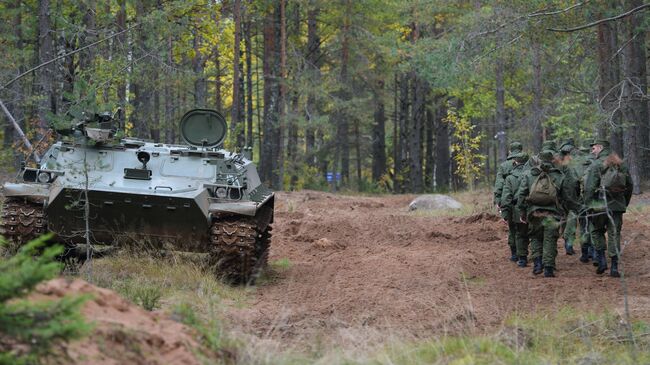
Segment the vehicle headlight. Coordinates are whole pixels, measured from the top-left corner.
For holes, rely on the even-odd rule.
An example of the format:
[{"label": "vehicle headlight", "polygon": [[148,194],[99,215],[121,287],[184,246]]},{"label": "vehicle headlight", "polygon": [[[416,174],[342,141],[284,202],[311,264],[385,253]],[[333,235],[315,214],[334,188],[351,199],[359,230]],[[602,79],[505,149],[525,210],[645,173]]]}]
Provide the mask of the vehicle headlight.
[{"label": "vehicle headlight", "polygon": [[40,172],[37,177],[39,182],[44,183],[46,183],[50,182],[51,177],[49,173],[47,172]]},{"label": "vehicle headlight", "polygon": [[219,198],[226,198],[227,194],[227,192],[226,188],[222,187],[220,187],[216,189],[216,196]]}]

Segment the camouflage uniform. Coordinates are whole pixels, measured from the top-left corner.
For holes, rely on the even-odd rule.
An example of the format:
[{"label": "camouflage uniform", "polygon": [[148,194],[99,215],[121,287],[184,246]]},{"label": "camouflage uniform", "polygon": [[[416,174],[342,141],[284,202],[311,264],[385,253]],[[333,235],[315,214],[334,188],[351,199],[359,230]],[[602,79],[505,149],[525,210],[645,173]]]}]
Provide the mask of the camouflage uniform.
[{"label": "camouflage uniform", "polygon": [[[526,165],[529,156],[523,152],[514,156],[515,163],[510,175],[506,177],[503,188],[500,205],[502,218],[508,222],[509,232],[509,236],[514,234],[514,247],[518,260],[518,266],[523,267],[527,266],[528,246],[528,224],[520,222],[521,213],[517,208],[516,194],[519,188],[521,178],[527,170]],[[511,250],[514,248],[511,245]]]},{"label": "camouflage uniform", "polygon": [[[523,148],[521,143],[517,142],[512,142],[509,147],[510,152],[506,160],[499,165],[495,182],[494,193],[494,205],[500,206],[503,187],[506,177],[509,175],[513,168],[514,158],[514,154],[522,153],[521,152]],[[511,261],[517,261],[516,248],[516,236],[514,231],[509,229],[508,240],[508,244],[511,250]]]},{"label": "camouflage uniform", "polygon": [[[562,171],[567,179],[568,177],[576,182],[572,183],[576,186],[576,197],[580,197],[581,178],[584,173],[581,169],[582,166],[581,161],[582,157],[581,152],[574,147],[573,139],[570,139],[562,145],[560,149],[560,152],[563,157],[562,162]],[[564,244],[567,255],[574,255],[573,245],[576,235],[576,230],[578,222],[578,212],[571,210],[567,213],[563,236],[565,242]]]},{"label": "camouflage uniform", "polygon": [[[538,155],[541,161],[541,165],[533,168],[524,174],[517,193],[517,209],[522,213],[522,220],[528,221],[529,229],[528,234],[531,242],[532,256],[535,263],[533,273],[538,274],[542,272],[543,265],[545,277],[553,277],[557,252],[557,241],[559,234],[560,222],[566,211],[572,209],[577,210],[577,200],[575,196],[575,183],[565,177],[560,170],[553,165],[554,152],[550,150],[544,150]],[[557,194],[558,199],[555,204],[542,206],[531,204],[528,200],[531,188],[542,171],[546,172],[551,178]]]},{"label": "camouflage uniform", "polygon": [[547,140],[543,142],[542,145],[541,151],[551,151],[555,154],[558,152],[556,142],[551,140]]},{"label": "camouflage uniform", "polygon": [[510,151],[509,155],[507,156],[507,160],[498,165],[496,176],[494,188],[494,204],[499,205],[501,198],[502,191],[505,178],[509,174],[513,167],[513,153],[521,153],[523,149],[522,143],[517,142],[512,142],[509,147]]},{"label": "camouflage uniform", "polygon": [[588,228],[588,223],[589,217],[584,207],[584,184],[587,171],[593,160],[593,155],[590,154],[588,148],[581,148],[579,151],[574,151],[575,155],[571,158],[571,166],[575,169],[576,173],[579,178],[580,188],[580,201],[582,208],[578,213],[579,240],[581,247],[581,254],[580,261],[587,264],[593,256],[593,248]]},{"label": "camouflage uniform", "polygon": [[[587,171],[584,190],[584,200],[586,207],[592,216],[590,220],[589,230],[593,244],[596,250],[598,263],[597,273],[602,274],[607,268],[607,261],[605,255],[606,248],[613,264],[609,275],[618,276],[618,257],[620,253],[620,235],[622,227],[622,218],[631,199],[633,184],[627,168],[611,150],[607,140],[598,140],[591,145],[603,145],[602,149]],[[621,192],[615,192],[605,191],[601,186],[601,177],[612,164],[620,165],[620,171],[626,174],[625,190]],[[607,231],[608,243],[604,240]]]}]

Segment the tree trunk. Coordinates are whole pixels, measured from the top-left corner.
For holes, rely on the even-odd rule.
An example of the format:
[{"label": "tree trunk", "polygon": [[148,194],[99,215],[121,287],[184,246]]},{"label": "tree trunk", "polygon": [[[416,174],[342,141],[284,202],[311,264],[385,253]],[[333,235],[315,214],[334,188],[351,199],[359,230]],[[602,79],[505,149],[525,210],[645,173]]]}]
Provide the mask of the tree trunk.
[{"label": "tree trunk", "polygon": [[531,117],[532,145],[533,151],[537,152],[541,150],[543,140],[542,119],[542,103],[543,93],[542,84],[541,45],[535,41],[532,46],[533,87],[532,113]]},{"label": "tree trunk", "polygon": [[[172,86],[172,81],[170,75],[166,75],[164,90],[165,108],[165,124],[166,128],[165,137],[165,141],[170,144],[175,143],[176,136],[175,133],[177,127],[176,124],[176,119],[174,115],[172,100],[173,95]],[[169,66],[173,65],[173,39],[170,33],[167,38],[167,62]]]},{"label": "tree trunk", "polygon": [[236,146],[241,148],[245,142],[241,141],[241,136],[244,130],[242,123],[244,122],[240,118],[242,105],[241,102],[241,70],[240,68],[241,52],[240,46],[241,42],[241,0],[233,0],[233,7],[234,35],[233,64],[233,85],[231,115],[231,134],[233,138],[236,138]]},{"label": "tree trunk", "polygon": [[[12,100],[8,100],[7,107],[16,120],[16,121],[20,121],[24,118],[23,107],[23,102],[22,83],[20,79],[11,86]],[[20,9],[20,4],[13,4],[13,9],[16,13],[13,19],[12,26],[14,32],[15,42],[14,47],[19,50],[23,48],[22,19],[22,12]],[[2,145],[6,150],[12,149],[14,141],[14,127],[9,123],[5,123],[4,132],[4,139]],[[23,66],[20,66],[18,72],[19,74],[23,72]],[[18,156],[17,155],[14,149],[14,156]],[[23,61],[18,63],[22,65]]]},{"label": "tree trunk", "polygon": [[[640,175],[642,179],[646,179],[650,178],[650,114],[648,106],[648,101],[646,97],[648,92],[647,81],[646,48],[645,50],[646,38],[646,31],[644,21],[644,15],[640,14],[636,14],[626,19],[626,34],[625,39],[630,39],[629,45],[625,48],[626,72],[626,80],[630,83],[632,100],[630,100],[631,110],[635,113],[634,118],[629,121],[637,125],[637,139]],[[628,8],[635,8],[643,4],[641,0],[629,0]]]},{"label": "tree trunk", "polygon": [[337,154],[340,154],[342,184],[346,186],[349,180],[350,164],[349,126],[349,119],[346,102],[350,100],[349,83],[349,76],[348,71],[350,55],[350,34],[351,20],[350,18],[351,0],[345,0],[345,6],[347,10],[343,17],[343,25],[341,31],[342,40],[341,41],[341,66],[340,70],[341,100],[342,106],[340,106],[337,115]]},{"label": "tree trunk", "polygon": [[[434,116],[431,107],[426,107],[425,118],[425,125],[426,129],[425,138],[425,151],[424,178],[425,182],[424,187],[424,191],[430,191],[434,188],[435,174],[435,164],[434,141],[434,129],[435,131]],[[438,100],[434,100],[434,104],[440,101]]]},{"label": "tree trunk", "polygon": [[280,81],[281,69],[280,65],[281,21],[280,16],[281,10],[279,4],[275,4],[270,12],[265,15],[264,24],[264,63],[263,67],[264,81],[264,111],[262,152],[260,166],[261,179],[274,189],[281,189],[280,168],[281,159],[279,153],[281,149],[276,142],[281,141],[280,119]]},{"label": "tree trunk", "polygon": [[[639,54],[645,44],[641,45],[637,44],[636,38],[640,36],[644,38],[644,32],[639,29],[640,22],[634,15],[626,19],[623,27],[625,39],[631,39],[630,43],[623,50],[623,73],[622,94],[624,103],[622,108],[624,135],[624,151],[629,170],[634,186],[633,194],[641,194],[640,184],[644,168],[646,162],[643,157],[646,152],[641,152],[643,144],[647,144],[648,132],[648,103],[645,98],[647,91],[645,76],[645,52],[642,52],[641,59]],[[629,6],[640,5],[635,1],[629,1]]]},{"label": "tree trunk", "polygon": [[219,47],[215,47],[215,54],[214,58],[215,70],[215,109],[219,112],[223,114],[222,89],[222,78],[221,71],[220,54],[218,48]]},{"label": "tree trunk", "polygon": [[[125,125],[126,107],[126,80],[126,76],[119,78],[116,84],[116,92],[119,106],[122,110],[118,117],[119,124],[123,129]],[[116,33],[126,29],[126,0],[117,0],[118,8],[115,19]],[[117,46],[118,52],[126,58],[128,47],[126,43],[126,34],[122,33],[114,39]]]},{"label": "tree trunk", "polygon": [[374,116],[374,125],[372,131],[372,177],[373,181],[378,182],[386,172],[386,152],[385,129],[386,116],[385,113],[385,106],[383,101],[384,85],[384,80],[379,80],[373,93],[375,109]]},{"label": "tree trunk", "polygon": [[356,170],[357,176],[356,175],[357,185],[357,190],[361,192],[363,187],[362,184],[362,167],[361,144],[361,137],[360,133],[359,120],[355,118],[354,123],[355,147],[356,166]]},{"label": "tree trunk", "polygon": [[[151,67],[147,55],[149,51],[146,42],[149,29],[142,29],[137,34],[135,42],[136,46],[133,52],[132,58],[137,59],[142,58],[139,64],[132,64],[133,77],[131,84],[131,92],[134,96],[133,103],[133,113],[132,122],[137,138],[146,138],[149,134],[149,124],[148,122],[150,118],[148,113],[151,109],[151,86],[150,77],[152,73]],[[140,21],[145,18],[148,10],[145,6],[143,2],[136,2],[136,21]]]},{"label": "tree trunk", "polygon": [[[82,21],[83,29],[80,33],[79,42],[79,46],[82,47],[97,40],[95,36],[96,31],[95,20],[95,15],[97,8],[96,0],[86,0],[78,3],[82,14]],[[90,70],[95,56],[95,47],[90,47],[79,54],[79,65],[82,72]]]},{"label": "tree trunk", "polygon": [[616,23],[601,23],[597,28],[598,42],[599,87],[599,98],[601,110],[606,117],[606,121],[598,127],[598,134],[599,138],[606,138],[610,130],[609,138],[613,150],[622,155],[623,154],[621,129],[620,112],[617,107],[621,89],[619,84],[620,80],[619,72],[620,68],[619,57],[617,53],[617,44]]},{"label": "tree trunk", "polygon": [[393,193],[400,193],[400,188],[398,181],[399,171],[401,171],[400,148],[401,148],[399,135],[400,127],[400,85],[399,74],[395,73],[394,77],[393,100],[394,105],[393,112],[393,174],[392,178],[393,182]]},{"label": "tree trunk", "polygon": [[[320,85],[320,38],[318,32],[318,26],[317,19],[319,11],[315,0],[310,0],[307,16],[307,35],[306,70],[309,79],[312,85]],[[311,90],[308,95],[305,110],[307,125],[305,129],[305,151],[307,164],[311,167],[316,166],[317,163],[315,145],[316,145],[316,131],[315,120],[319,112],[314,90]]]},{"label": "tree trunk", "polygon": [[[38,86],[38,93],[41,99],[38,108],[38,115],[41,128],[48,128],[47,118],[48,112],[56,113],[57,109],[56,99],[57,99],[55,84],[55,65],[52,63],[41,68],[38,74],[39,85]],[[38,5],[38,49],[39,63],[43,63],[54,58],[53,32],[50,20],[50,0],[39,0]]]},{"label": "tree trunk", "polygon": [[503,161],[507,158],[506,127],[505,102],[504,69],[503,59],[499,58],[496,61],[495,75],[496,91],[496,121],[497,127],[498,157],[499,161]]},{"label": "tree trunk", "polygon": [[253,92],[252,69],[252,44],[251,40],[252,34],[252,9],[249,8],[246,13],[246,19],[244,29],[244,35],[245,53],[246,57],[245,61],[246,65],[246,109],[247,111],[246,116],[247,130],[246,137],[247,135],[246,146],[252,148],[254,145],[253,130],[253,116],[254,112],[253,107]]},{"label": "tree trunk", "polygon": [[396,180],[399,192],[401,193],[405,192],[405,181],[404,183],[405,176],[404,167],[409,167],[408,152],[409,128],[409,115],[410,117],[409,109],[410,105],[409,90],[409,78],[405,73],[400,76],[400,95],[399,106],[399,154],[398,158],[400,166],[400,170],[396,171]]},{"label": "tree trunk", "polygon": [[450,187],[450,164],[452,163],[450,149],[449,125],[444,120],[447,114],[446,98],[442,97],[436,110],[435,117],[435,139],[436,143],[435,148],[435,175],[436,191],[447,191]]},{"label": "tree trunk", "polygon": [[413,90],[413,98],[412,117],[409,134],[409,168],[410,192],[415,193],[421,193],[423,189],[423,178],[421,158],[421,142],[423,121],[425,116],[425,86],[420,78],[413,72],[411,77]]},{"label": "tree trunk", "polygon": [[207,85],[204,73],[205,64],[205,60],[201,52],[200,48],[202,41],[202,37],[198,28],[194,27],[192,30],[193,38],[192,38],[194,54],[192,60],[193,76],[195,77],[194,86],[194,100],[196,108],[205,108],[207,99]]}]

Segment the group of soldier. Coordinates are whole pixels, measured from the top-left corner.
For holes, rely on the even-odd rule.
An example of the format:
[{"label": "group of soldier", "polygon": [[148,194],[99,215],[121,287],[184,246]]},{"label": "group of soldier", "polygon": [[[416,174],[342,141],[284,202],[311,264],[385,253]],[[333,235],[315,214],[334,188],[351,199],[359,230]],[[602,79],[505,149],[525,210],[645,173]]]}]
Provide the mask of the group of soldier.
[{"label": "group of soldier", "polygon": [[494,200],[509,231],[508,240],[511,255],[509,259],[521,267],[528,267],[529,245],[533,264],[533,274],[537,275],[543,272],[545,277],[555,277],[558,240],[562,234],[566,255],[575,255],[574,244],[579,240],[581,252],[580,262],[585,263],[593,262],[597,274],[604,274],[608,269],[608,257],[610,262],[609,274],[613,277],[620,277],[619,266],[622,217],[630,201],[633,185],[627,168],[619,156],[612,151],[607,140],[596,140],[587,147],[577,148],[573,139],[568,139],[558,149],[555,141],[545,141],[537,155],[530,156],[524,152],[520,142],[511,142],[507,159],[499,166],[495,183]]}]

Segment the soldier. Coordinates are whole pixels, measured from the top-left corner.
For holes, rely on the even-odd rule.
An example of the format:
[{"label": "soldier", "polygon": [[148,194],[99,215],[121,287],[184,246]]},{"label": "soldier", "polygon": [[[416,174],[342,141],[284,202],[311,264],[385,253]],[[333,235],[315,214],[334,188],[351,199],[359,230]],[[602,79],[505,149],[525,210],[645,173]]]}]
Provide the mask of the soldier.
[{"label": "soldier", "polygon": [[[591,216],[589,230],[593,244],[596,250],[597,274],[603,274],[607,269],[607,259],[605,255],[606,248],[611,259],[610,277],[619,277],[618,262],[620,255],[620,235],[622,227],[622,218],[631,199],[633,184],[627,168],[619,156],[611,151],[608,140],[596,140],[591,145],[591,152],[596,157],[589,168],[585,179],[584,198],[586,208]],[[606,243],[605,236],[606,231],[608,238]]]},{"label": "soldier", "polygon": [[[580,190],[582,177],[584,173],[582,162],[584,158],[579,150],[573,145],[575,144],[573,139],[568,139],[560,148],[560,165],[565,176],[575,180],[576,196],[579,199],[581,192]],[[575,255],[573,244],[576,236],[577,218],[579,212],[569,211],[567,214],[566,222],[563,234],[565,251],[567,255]]]},{"label": "soldier", "polygon": [[510,144],[509,149],[509,154],[504,162],[499,165],[497,169],[495,184],[494,189],[494,204],[498,206],[500,202],[501,198],[501,194],[505,177],[509,174],[512,169],[513,165],[513,153],[520,153],[523,151],[523,147],[521,143],[515,141]]},{"label": "soldier", "polygon": [[556,141],[549,140],[543,141],[541,151],[549,150],[553,152],[555,155],[558,151],[557,150],[557,146],[555,142]]},{"label": "soldier", "polygon": [[[590,147],[581,147],[580,150],[584,156],[582,163],[581,190],[581,202],[583,206],[580,215],[579,220],[581,232],[581,253],[580,262],[587,263],[595,257],[594,249],[589,230],[589,216],[585,207],[586,205],[584,199],[584,190],[586,175],[589,167],[596,157],[590,153]],[[597,266],[597,262],[594,261],[594,266]]]},{"label": "soldier", "polygon": [[[499,165],[496,176],[494,191],[494,204],[499,207],[501,199],[504,181],[511,171],[513,167],[513,154],[521,153],[523,149],[522,143],[514,141],[509,145],[509,154],[506,160]],[[508,239],[508,243],[511,248],[511,253],[510,260],[516,263],[517,259],[515,244],[515,237],[514,232],[509,232]]]},{"label": "soldier", "polygon": [[557,240],[559,236],[560,222],[566,211],[570,209],[578,210],[578,206],[575,196],[575,188],[572,184],[553,163],[555,154],[550,150],[544,150],[538,154],[540,164],[524,174],[517,193],[517,209],[521,212],[520,221],[528,224],[529,228],[528,234],[531,242],[532,257],[534,261],[533,275],[539,274],[543,271],[545,277],[554,277],[555,261],[557,254]]},{"label": "soldier", "polygon": [[504,183],[500,205],[502,218],[508,223],[509,235],[514,235],[515,250],[518,258],[517,265],[522,268],[527,266],[528,246],[528,227],[526,223],[520,221],[521,213],[517,208],[516,194],[519,188],[521,178],[526,170],[525,166],[529,159],[527,153],[518,153],[513,154],[514,166],[511,172],[506,178]]}]

